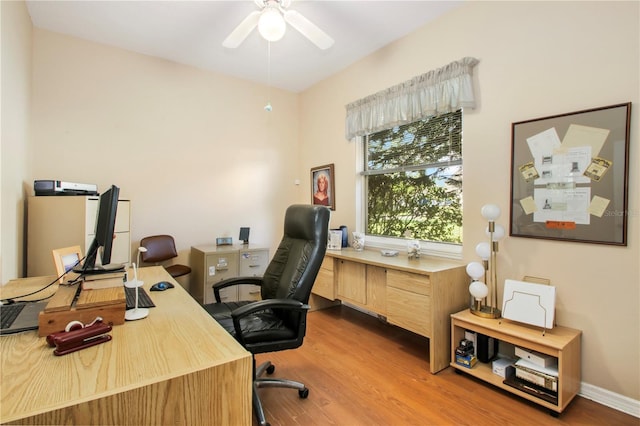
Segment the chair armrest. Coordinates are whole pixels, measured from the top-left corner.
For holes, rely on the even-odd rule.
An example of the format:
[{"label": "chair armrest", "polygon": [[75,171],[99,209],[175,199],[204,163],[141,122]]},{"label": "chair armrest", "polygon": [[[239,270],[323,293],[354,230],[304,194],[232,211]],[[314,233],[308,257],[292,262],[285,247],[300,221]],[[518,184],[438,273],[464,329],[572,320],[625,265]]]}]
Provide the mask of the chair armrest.
[{"label": "chair armrest", "polygon": [[220,294],[220,290],[225,289],[223,288],[239,285],[247,284],[252,285],[261,286],[263,281],[262,277],[245,276],[243,277],[234,277],[223,280],[213,284],[212,288],[214,292],[215,299],[217,303],[221,302]]}]

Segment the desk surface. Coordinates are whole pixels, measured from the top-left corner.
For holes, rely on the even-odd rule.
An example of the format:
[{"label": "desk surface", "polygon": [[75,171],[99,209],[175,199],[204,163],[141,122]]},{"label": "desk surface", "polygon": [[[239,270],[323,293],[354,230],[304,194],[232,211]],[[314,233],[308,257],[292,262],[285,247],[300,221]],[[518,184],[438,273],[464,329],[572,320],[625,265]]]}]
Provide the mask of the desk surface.
[{"label": "desk surface", "polygon": [[[50,347],[33,331],[0,337],[0,423],[24,420],[28,423],[70,423],[115,424],[121,423],[244,424],[251,424],[251,355],[211,318],[163,268],[159,267],[140,268],[139,277],[156,305],[147,318],[112,327],[112,341],[63,356],[54,356]],[[3,297],[12,296],[18,287],[22,291],[52,281],[48,278],[14,280],[1,289]],[[162,280],[174,282],[176,288],[161,292],[149,292],[150,285]],[[224,386],[224,395],[213,386],[211,380]]]},{"label": "desk surface", "polygon": [[382,256],[380,250],[368,249],[357,251],[351,248],[344,248],[340,250],[326,250],[326,256],[384,267],[390,267],[408,272],[427,275],[431,273],[449,270],[453,268],[466,267],[462,262],[455,260],[422,255],[419,259],[409,259],[406,252],[401,252],[395,256]]}]

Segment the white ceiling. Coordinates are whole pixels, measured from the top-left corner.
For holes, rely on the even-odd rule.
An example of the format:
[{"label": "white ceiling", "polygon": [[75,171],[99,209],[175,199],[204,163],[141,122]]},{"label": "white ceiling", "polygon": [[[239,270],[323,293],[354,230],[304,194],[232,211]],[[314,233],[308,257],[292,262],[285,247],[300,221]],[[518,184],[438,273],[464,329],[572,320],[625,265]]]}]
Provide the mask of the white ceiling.
[{"label": "white ceiling", "polygon": [[321,50],[290,26],[283,39],[271,44],[271,64],[269,73],[268,58],[268,44],[255,30],[236,50],[222,47],[222,42],[237,25],[251,12],[259,9],[253,0],[215,1],[119,1],[115,0],[37,1],[27,0],[27,6],[34,26],[40,28],[216,72],[296,92],[302,91],[384,46],[400,38],[459,5],[463,1],[383,1],[293,0],[289,9],[299,12],[333,38],[336,43],[327,50]]}]

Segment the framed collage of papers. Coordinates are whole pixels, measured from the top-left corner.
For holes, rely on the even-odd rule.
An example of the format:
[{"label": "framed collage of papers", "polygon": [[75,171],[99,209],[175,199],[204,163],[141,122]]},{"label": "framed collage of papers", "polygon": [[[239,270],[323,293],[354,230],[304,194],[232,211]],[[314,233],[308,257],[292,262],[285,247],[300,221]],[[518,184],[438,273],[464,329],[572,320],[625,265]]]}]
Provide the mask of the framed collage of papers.
[{"label": "framed collage of papers", "polygon": [[628,180],[631,102],[610,106],[512,123],[511,207],[510,212],[510,236],[627,246]]}]

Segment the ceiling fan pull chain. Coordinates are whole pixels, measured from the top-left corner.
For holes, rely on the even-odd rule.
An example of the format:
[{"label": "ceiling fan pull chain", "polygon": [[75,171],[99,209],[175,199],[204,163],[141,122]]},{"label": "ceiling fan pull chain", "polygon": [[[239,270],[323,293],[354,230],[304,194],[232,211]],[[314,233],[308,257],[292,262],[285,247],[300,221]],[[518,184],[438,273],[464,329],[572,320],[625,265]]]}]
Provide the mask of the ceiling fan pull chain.
[{"label": "ceiling fan pull chain", "polygon": [[267,81],[267,85],[268,93],[267,98],[267,103],[264,108],[265,111],[270,112],[272,111],[272,106],[270,102],[271,92],[271,42],[267,40],[268,46],[268,52]]}]

